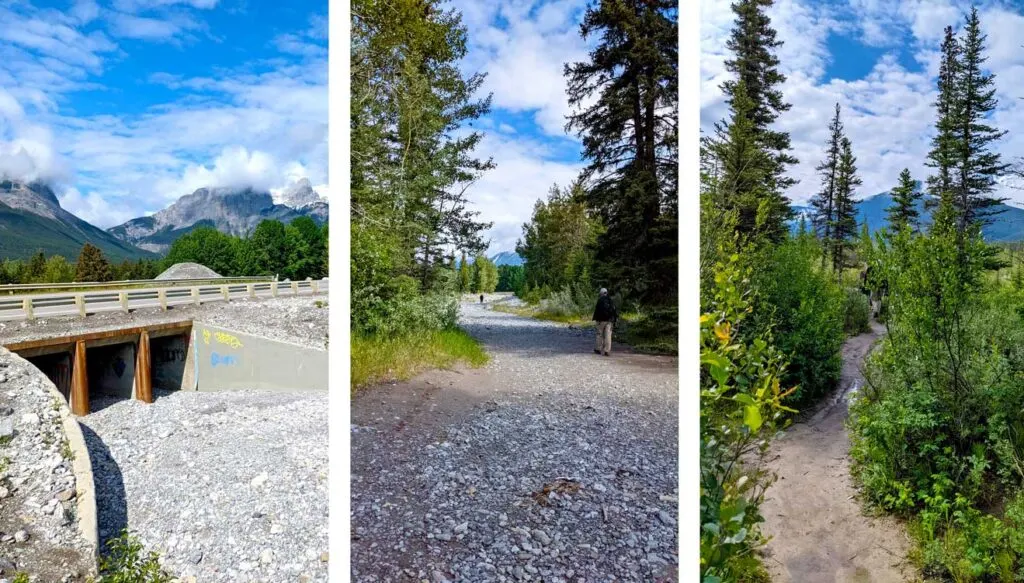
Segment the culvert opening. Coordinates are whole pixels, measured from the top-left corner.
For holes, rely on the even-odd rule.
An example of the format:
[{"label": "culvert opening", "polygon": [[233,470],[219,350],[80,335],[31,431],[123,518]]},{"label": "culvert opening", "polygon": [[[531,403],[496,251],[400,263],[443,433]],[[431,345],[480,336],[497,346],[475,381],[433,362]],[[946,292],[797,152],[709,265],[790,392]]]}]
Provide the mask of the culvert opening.
[{"label": "culvert opening", "polygon": [[65,397],[75,415],[83,415],[120,400],[133,398],[152,403],[155,391],[171,391],[194,387],[194,375],[190,375],[191,321],[128,328],[12,343],[5,347],[24,357],[48,377]]}]

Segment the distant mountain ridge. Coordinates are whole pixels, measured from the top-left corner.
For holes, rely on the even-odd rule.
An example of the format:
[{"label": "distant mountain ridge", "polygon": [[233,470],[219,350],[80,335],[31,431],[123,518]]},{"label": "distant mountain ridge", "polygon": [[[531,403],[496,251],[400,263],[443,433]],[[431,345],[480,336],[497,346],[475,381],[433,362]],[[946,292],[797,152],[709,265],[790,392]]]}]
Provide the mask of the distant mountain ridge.
[{"label": "distant mountain ridge", "polygon": [[524,264],[523,258],[513,251],[503,251],[505,252],[500,252],[491,257],[491,260],[498,266],[505,265],[516,266],[520,266]]},{"label": "distant mountain ridge", "polygon": [[278,220],[286,224],[301,216],[309,216],[321,225],[329,219],[329,204],[315,192],[307,179],[302,179],[276,195],[250,188],[202,188],[183,196],[166,208],[150,216],[136,218],[109,229],[109,233],[121,240],[150,251],[165,252],[177,238],[201,226],[209,226],[227,234],[243,236],[251,232],[263,220]]},{"label": "distant mountain ridge", "polygon": [[[1005,204],[1001,204],[992,208],[996,212],[991,223],[983,228],[983,237],[990,242],[1007,242],[1024,240],[1024,209]],[[867,222],[869,231],[873,233],[888,226],[886,209],[893,205],[892,193],[884,192],[857,202],[857,217],[858,227]],[[810,206],[794,205],[793,210],[797,215],[791,224],[794,231],[799,228],[800,217],[804,216],[810,229],[810,217],[813,210]],[[917,207],[924,225],[931,224],[931,211],[924,208],[924,200],[931,197],[927,194],[918,201]]]},{"label": "distant mountain ridge", "polygon": [[120,240],[109,233],[81,219],[61,207],[59,200],[49,186],[37,182],[27,183],[6,179],[0,179],[0,258],[26,258],[39,251],[49,255],[61,255],[72,261],[76,260],[83,245],[88,242],[101,249],[106,257],[113,261],[154,257],[151,253]]}]

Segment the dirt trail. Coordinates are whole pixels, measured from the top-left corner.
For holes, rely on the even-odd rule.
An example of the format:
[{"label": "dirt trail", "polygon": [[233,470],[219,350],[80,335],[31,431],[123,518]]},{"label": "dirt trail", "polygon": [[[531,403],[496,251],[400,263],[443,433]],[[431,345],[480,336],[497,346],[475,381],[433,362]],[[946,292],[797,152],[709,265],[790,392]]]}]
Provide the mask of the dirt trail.
[{"label": "dirt trail", "polygon": [[762,509],[765,533],[771,536],[766,563],[774,581],[807,583],[828,582],[885,583],[913,580],[913,570],[906,560],[909,542],[902,526],[891,518],[865,517],[850,474],[849,441],[844,423],[848,414],[848,393],[863,382],[862,363],[871,348],[885,330],[875,323],[872,331],[849,339],[843,347],[843,364],[839,391],[831,401],[808,420],[797,424],[773,445],[769,465],[779,478],[768,491]]}]

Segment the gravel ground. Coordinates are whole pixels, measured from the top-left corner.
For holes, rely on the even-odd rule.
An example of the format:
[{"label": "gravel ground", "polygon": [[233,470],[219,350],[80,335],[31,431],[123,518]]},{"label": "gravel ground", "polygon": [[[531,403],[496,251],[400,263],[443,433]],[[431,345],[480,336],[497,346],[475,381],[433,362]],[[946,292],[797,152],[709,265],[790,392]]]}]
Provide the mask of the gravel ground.
[{"label": "gravel ground", "polygon": [[594,355],[592,333],[490,310],[476,303],[462,304],[462,326],[485,343],[493,361],[481,371],[434,372],[407,383],[371,388],[360,392],[352,402],[352,577],[357,582],[395,581],[464,582],[512,581],[577,582],[676,581],[678,376],[675,358],[632,355],[617,347],[611,358]]},{"label": "gravel ground", "polygon": [[63,428],[54,397],[46,388],[51,382],[28,362],[0,347],[0,570],[1,580],[12,579],[16,573],[23,572],[42,582],[81,581],[91,572],[89,545],[79,536],[76,516],[75,481]]},{"label": "gravel ground", "polygon": [[167,570],[184,581],[326,581],[328,554],[328,446],[327,395],[323,393],[275,393],[248,391],[208,393],[178,392],[159,394],[153,405],[129,400],[99,404],[103,409],[81,419],[95,472],[101,544],[126,526],[137,534],[148,549],[160,552]]},{"label": "gravel ground", "polygon": [[[211,324],[258,336],[271,336],[275,339],[326,350],[328,325],[327,294],[320,294],[316,296],[285,297],[258,299],[236,299],[229,302],[213,302],[197,306],[177,306],[163,313],[159,308],[137,310],[127,314],[119,312],[94,314],[84,319],[73,316],[42,318],[34,321],[0,322],[0,343],[10,343],[40,338],[114,329],[149,324],[187,320],[198,320]],[[317,308],[317,302],[321,302],[322,308]]]}]

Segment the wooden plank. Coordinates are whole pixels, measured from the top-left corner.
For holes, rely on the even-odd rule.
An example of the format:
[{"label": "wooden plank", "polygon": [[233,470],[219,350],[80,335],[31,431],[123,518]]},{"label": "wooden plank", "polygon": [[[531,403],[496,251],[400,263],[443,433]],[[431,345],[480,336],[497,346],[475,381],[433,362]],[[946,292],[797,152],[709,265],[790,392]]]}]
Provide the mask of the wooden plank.
[{"label": "wooden plank", "polygon": [[84,341],[78,340],[75,345],[72,368],[72,376],[70,396],[70,406],[72,413],[79,416],[83,416],[89,414],[89,398],[86,351],[86,345]]},{"label": "wooden plank", "polygon": [[62,336],[57,338],[46,338],[8,343],[4,345],[9,351],[18,352],[49,347],[59,347],[70,343],[85,342],[95,346],[120,343],[117,341],[133,341],[144,331],[148,332],[150,337],[165,336],[185,332],[191,329],[192,321],[179,321],[174,322],[92,332],[75,335]]},{"label": "wooden plank", "polygon": [[140,334],[138,346],[136,353],[135,376],[135,398],[146,403],[153,403],[151,374],[152,376],[150,345],[150,340],[148,332],[144,330]]}]

